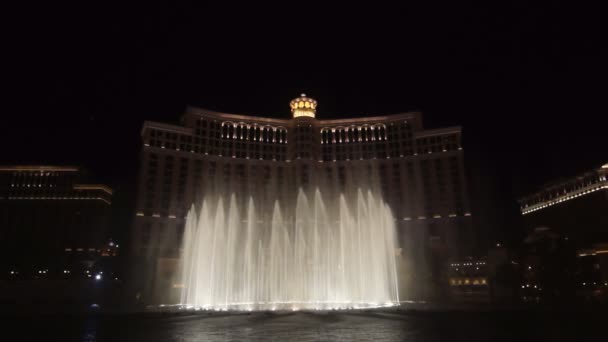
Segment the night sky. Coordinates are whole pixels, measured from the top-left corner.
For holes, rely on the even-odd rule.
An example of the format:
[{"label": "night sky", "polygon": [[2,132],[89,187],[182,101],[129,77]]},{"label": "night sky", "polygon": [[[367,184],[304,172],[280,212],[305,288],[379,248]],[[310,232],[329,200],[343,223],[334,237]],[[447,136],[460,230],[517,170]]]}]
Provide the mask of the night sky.
[{"label": "night sky", "polygon": [[533,4],[529,1],[493,2],[407,3],[400,7],[346,5],[333,7],[302,1],[290,6],[262,6],[260,2],[249,4],[200,5],[198,1],[147,2],[136,5],[107,2],[85,5],[52,3],[46,7],[26,8],[13,17],[14,24],[3,49],[10,60],[4,63],[5,101],[2,118],[0,163],[71,164],[86,166],[93,181],[107,183],[116,190],[115,202],[117,235],[124,234],[131,218],[140,147],[139,133],[144,119],[176,123],[187,104],[224,112],[290,118],[288,102],[303,92],[319,101],[318,119],[393,114],[410,110],[421,110],[426,128],[462,125],[475,223],[495,239],[516,237],[519,223],[515,199],[550,181],[573,175],[608,162],[605,137],[607,125],[605,38],[601,36],[604,19],[597,8],[574,8],[558,1]]}]

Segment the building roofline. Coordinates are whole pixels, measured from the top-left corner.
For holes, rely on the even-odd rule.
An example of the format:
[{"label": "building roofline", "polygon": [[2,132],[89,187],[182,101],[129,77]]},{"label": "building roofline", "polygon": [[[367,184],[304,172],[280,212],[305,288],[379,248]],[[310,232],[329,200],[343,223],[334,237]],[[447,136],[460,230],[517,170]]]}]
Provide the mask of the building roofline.
[{"label": "building roofline", "polygon": [[[244,121],[258,121],[285,125],[292,121],[294,118],[285,119],[281,119],[249,115],[225,113],[194,106],[187,106],[184,116],[189,114],[200,115],[207,115],[224,119],[228,119]],[[314,118],[322,125],[351,124],[358,123],[382,121],[390,121],[402,119],[414,119],[419,118],[423,113],[416,111],[408,112],[386,115],[371,116],[347,118],[343,119],[322,119]]]},{"label": "building roofline", "polygon": [[193,133],[193,129],[189,127],[179,126],[181,125],[175,125],[164,123],[152,121],[149,121],[145,120],[140,133],[143,136],[144,131],[149,128],[155,128],[165,130],[174,131],[180,133],[192,134]]},{"label": "building roofline", "polygon": [[423,114],[420,112],[404,112],[406,113],[401,113],[386,115],[371,116],[359,117],[348,118],[342,119],[336,119],[318,120],[321,125],[349,124],[358,123],[372,122],[383,121],[395,121],[401,119],[413,119],[418,118]]},{"label": "building roofline", "polygon": [[224,119],[229,119],[245,121],[250,121],[252,120],[270,123],[280,124],[284,125],[290,122],[292,118],[288,119],[278,119],[274,118],[262,117],[250,115],[234,114],[226,113],[210,110],[203,108],[191,106],[187,106],[185,111],[184,116],[189,114],[200,115],[207,115]]},{"label": "building roofline", "polygon": [[461,133],[462,131],[462,127],[460,126],[450,126],[452,127],[448,127],[433,129],[427,129],[419,131],[414,132],[414,137],[417,138],[428,137],[426,136],[444,135],[450,133]]},{"label": "building roofline", "polygon": [[76,172],[80,171],[80,168],[75,166],[67,166],[45,165],[6,165],[4,166],[0,166],[0,171],[46,171],[69,172]]},{"label": "building roofline", "polygon": [[79,190],[101,190],[111,195],[113,194],[113,190],[108,186],[103,184],[74,184],[72,189]]}]

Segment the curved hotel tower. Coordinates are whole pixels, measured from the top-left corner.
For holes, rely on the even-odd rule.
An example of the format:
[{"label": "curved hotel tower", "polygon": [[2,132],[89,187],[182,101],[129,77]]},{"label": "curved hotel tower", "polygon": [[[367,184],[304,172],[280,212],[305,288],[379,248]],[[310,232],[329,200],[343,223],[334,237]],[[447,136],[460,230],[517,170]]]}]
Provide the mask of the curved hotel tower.
[{"label": "curved hotel tower", "polygon": [[261,188],[272,189],[273,197],[289,206],[295,203],[298,191],[313,185],[326,188],[330,185],[342,191],[353,175],[373,167],[379,193],[391,210],[397,235],[399,285],[402,299],[420,298],[426,295],[427,281],[432,275],[435,265],[441,265],[445,259],[466,255],[472,243],[470,210],[465,179],[460,127],[424,130],[420,112],[411,112],[393,115],[329,120],[316,119],[317,101],[303,94],[290,102],[292,119],[278,119],[221,113],[189,106],[178,125],[146,121],[141,132],[143,144],[133,237],[133,248],[140,270],[154,270],[137,276],[142,282],[142,291],[149,295],[166,294],[168,289],[175,289],[171,298],[155,297],[161,302],[179,301],[178,292],[184,285],[180,278],[177,265],[188,212],[193,203],[197,205],[214,184],[222,183],[233,193],[260,193]]}]

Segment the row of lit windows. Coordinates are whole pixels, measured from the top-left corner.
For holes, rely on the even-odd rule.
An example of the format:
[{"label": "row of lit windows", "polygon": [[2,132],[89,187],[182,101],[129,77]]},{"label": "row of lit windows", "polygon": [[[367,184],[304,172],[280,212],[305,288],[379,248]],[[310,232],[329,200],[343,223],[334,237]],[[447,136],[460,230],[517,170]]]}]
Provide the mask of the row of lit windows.
[{"label": "row of lit windows", "polygon": [[245,140],[263,142],[269,142],[283,144],[287,144],[287,129],[284,127],[250,125],[242,123],[222,122],[221,137],[225,139]]},{"label": "row of lit windows", "polygon": [[[146,143],[150,146],[188,151],[192,151],[196,145],[206,145],[216,140],[241,140],[245,142],[259,142],[277,144],[287,144],[287,129],[283,127],[263,126],[249,126],[245,124],[237,124],[225,122],[222,126],[221,130],[208,132],[197,129],[197,136],[193,141],[191,136],[168,132],[164,134],[160,131],[151,129],[150,138]],[[387,133],[387,129],[382,123],[369,126],[338,128],[321,128],[320,144],[336,144],[354,142],[378,142],[396,139],[401,139],[402,145],[411,145],[412,136],[409,129],[400,135]],[[416,141],[418,148],[417,153],[429,153],[460,148],[457,135],[445,135],[436,137],[422,138]],[[296,127],[294,134],[296,138],[303,137],[304,133],[308,136],[312,137],[311,127]]]},{"label": "row of lit windows", "polygon": [[[193,146],[192,153],[200,153],[237,158],[273,160],[283,161],[287,159],[287,149],[285,145],[265,144],[250,144],[252,143],[229,141],[217,141],[219,142],[198,146]],[[151,142],[144,145],[152,147],[169,148],[176,150],[181,150],[170,145],[166,146],[154,141],[149,141]]]},{"label": "row of lit windows", "polygon": [[465,286],[469,285],[478,286],[482,286],[487,285],[487,281],[486,278],[451,278],[450,281],[450,285],[453,286]]},{"label": "row of lit windows", "polygon": [[387,134],[385,124],[375,124],[371,125],[348,127],[324,128],[321,129],[321,144],[335,144],[361,142],[382,141],[387,141]]}]

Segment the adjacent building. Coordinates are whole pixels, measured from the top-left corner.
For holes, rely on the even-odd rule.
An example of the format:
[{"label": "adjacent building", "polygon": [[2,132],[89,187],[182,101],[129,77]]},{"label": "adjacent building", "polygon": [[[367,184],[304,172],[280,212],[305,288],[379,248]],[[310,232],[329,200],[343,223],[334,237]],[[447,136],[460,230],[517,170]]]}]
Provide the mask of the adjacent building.
[{"label": "adjacent building", "polygon": [[589,247],[595,243],[602,242],[608,242],[608,188],[608,163],[601,167],[581,174],[566,180],[549,184],[537,192],[520,199],[520,209],[523,216],[525,227],[529,230],[539,227],[547,227],[559,235],[563,235],[578,247],[582,248]]},{"label": "adjacent building", "polygon": [[[187,211],[200,195],[200,190],[205,182],[213,182],[219,175],[231,180],[235,189],[270,183],[274,183],[278,192],[287,199],[294,196],[294,187],[307,185],[319,177],[327,177],[337,182],[344,182],[345,170],[374,165],[378,173],[385,201],[391,206],[397,223],[401,252],[409,262],[404,283],[421,284],[431,276],[433,260],[466,256],[474,242],[471,230],[471,214],[464,169],[460,127],[429,129],[423,128],[421,112],[413,112],[391,115],[343,119],[320,119],[316,117],[317,101],[303,94],[290,102],[292,118],[281,119],[222,113],[195,107],[188,107],[178,125],[146,121],[141,131],[142,145],[139,180],[133,236],[133,250],[136,261],[149,262],[156,271],[156,279],[169,279],[177,257]],[[421,267],[418,273],[413,267]]]},{"label": "adjacent building", "polygon": [[576,295],[594,299],[608,299],[608,267],[604,256],[608,254],[608,171],[608,163],[601,167],[563,181],[551,183],[535,193],[520,199],[520,207],[525,227],[529,233],[524,242],[524,249],[522,257],[523,283],[521,287],[529,293],[524,299],[535,301],[561,301]]},{"label": "adjacent building", "polygon": [[30,165],[26,166],[0,166],[0,239],[3,243],[0,261],[2,268],[2,279],[7,275],[25,277],[48,277],[52,275],[65,276],[65,271],[73,272],[78,268],[85,268],[103,254],[116,254],[115,246],[109,246],[109,224],[112,196],[112,189],[105,185],[88,183],[82,169],[78,167],[64,166]]}]

